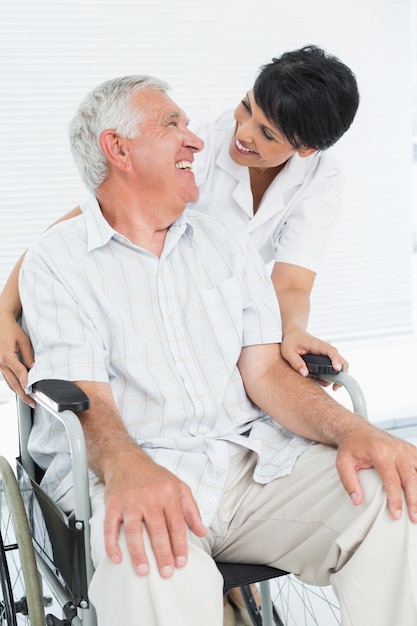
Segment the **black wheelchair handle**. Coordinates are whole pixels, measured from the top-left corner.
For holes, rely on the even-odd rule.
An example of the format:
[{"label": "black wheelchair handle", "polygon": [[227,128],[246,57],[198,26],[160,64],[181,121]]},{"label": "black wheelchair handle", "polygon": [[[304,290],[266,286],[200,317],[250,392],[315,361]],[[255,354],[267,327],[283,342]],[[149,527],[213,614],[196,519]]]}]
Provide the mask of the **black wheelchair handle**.
[{"label": "black wheelchair handle", "polygon": [[[331,359],[327,355],[307,354],[305,355],[301,355],[301,357],[305,362],[308,368],[310,375],[315,376],[322,374],[337,375],[339,372],[332,367]],[[339,371],[343,371],[343,364],[341,370]]]}]

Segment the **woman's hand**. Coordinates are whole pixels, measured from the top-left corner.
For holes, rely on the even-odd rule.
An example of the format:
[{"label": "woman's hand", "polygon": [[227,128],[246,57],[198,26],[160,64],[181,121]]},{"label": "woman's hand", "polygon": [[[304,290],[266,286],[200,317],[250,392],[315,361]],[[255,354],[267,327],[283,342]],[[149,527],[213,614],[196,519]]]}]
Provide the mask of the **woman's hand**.
[{"label": "woman's hand", "polygon": [[[16,321],[13,315],[2,313],[0,315],[1,322],[0,329],[0,369],[7,384],[23,401],[33,407],[35,406],[33,399],[26,394],[24,390],[26,388],[28,379],[27,373],[27,369],[32,367],[34,363],[34,358],[31,343],[27,335]],[[20,353],[21,361],[19,358]]]},{"label": "woman's hand", "polygon": [[[289,333],[284,335],[281,346],[281,352],[286,361],[290,364],[293,369],[303,376],[308,376],[308,369],[301,355],[309,354],[326,355],[331,359],[332,367],[337,371],[342,371],[347,372],[349,368],[349,364],[340,354],[337,349],[330,344],[313,336],[305,331],[300,331]],[[333,390],[340,388],[340,385],[334,384]],[[322,382],[323,386],[327,386],[331,383]]]},{"label": "woman's hand", "polygon": [[[348,372],[348,363],[332,345],[315,337],[307,332],[310,308],[310,296],[316,274],[305,268],[287,263],[277,262],[274,266],[271,276],[279,303],[282,323],[283,335],[281,347],[281,354],[294,370],[303,376],[308,376],[308,369],[300,355],[311,354],[329,356],[334,370]],[[340,385],[333,384],[333,390],[339,389]],[[327,386],[331,383],[321,381],[322,386]]]}]

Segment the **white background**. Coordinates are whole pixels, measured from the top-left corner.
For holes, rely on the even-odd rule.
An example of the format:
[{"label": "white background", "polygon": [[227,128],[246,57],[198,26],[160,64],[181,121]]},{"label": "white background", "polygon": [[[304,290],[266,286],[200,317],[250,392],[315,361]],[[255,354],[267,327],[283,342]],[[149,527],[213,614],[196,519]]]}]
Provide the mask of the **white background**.
[{"label": "white background", "polygon": [[318,44],[350,65],[357,75],[362,99],[354,125],[336,148],[346,166],[348,185],[342,218],[330,246],[314,294],[311,329],[331,340],[408,333],[411,328],[411,176],[412,60],[410,0],[260,0],[255,3],[244,0],[155,0],[148,2],[125,0],[3,0],[0,16],[1,89],[0,198],[0,287],[17,256],[51,221],[77,204],[84,193],[67,147],[67,125],[85,92],[106,78],[129,73],[151,73],[167,80],[173,88],[172,96],[188,111],[207,103],[220,107],[234,106],[251,85],[260,65],[287,50],[311,43]]}]

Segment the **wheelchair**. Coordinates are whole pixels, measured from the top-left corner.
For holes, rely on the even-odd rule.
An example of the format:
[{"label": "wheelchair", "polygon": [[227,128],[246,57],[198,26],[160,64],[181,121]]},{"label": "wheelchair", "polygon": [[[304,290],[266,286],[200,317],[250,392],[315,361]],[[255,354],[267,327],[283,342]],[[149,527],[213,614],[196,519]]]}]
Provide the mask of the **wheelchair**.
[{"label": "wheelchair", "polygon": [[[31,408],[18,399],[19,456],[16,460],[16,474],[4,457],[0,457],[0,501],[1,509],[0,532],[0,626],[97,626],[95,611],[88,598],[88,586],[94,571],[90,555],[89,525],[90,511],[87,458],[82,428],[76,414],[89,408],[89,399],[75,384],[60,380],[46,380],[35,384],[32,394],[37,403],[63,423],[68,437],[73,468],[75,508],[71,515],[65,514],[39,486],[43,474],[28,453],[27,444],[33,417]],[[340,624],[340,613],[336,600],[328,598],[326,588],[309,587],[299,582],[289,573],[267,566],[248,564],[216,563],[224,579],[224,593],[235,587],[240,587],[253,626],[296,626]],[[327,357],[305,355],[311,377],[345,387],[355,412],[367,418],[367,411],[364,396],[356,380],[348,374],[334,371]],[[260,587],[261,605],[256,604],[252,591],[254,582]]]}]

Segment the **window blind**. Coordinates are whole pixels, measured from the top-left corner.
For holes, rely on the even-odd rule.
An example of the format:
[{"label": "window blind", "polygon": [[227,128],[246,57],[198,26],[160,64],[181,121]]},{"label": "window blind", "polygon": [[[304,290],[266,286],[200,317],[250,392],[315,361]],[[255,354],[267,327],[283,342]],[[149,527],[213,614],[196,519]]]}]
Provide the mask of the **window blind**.
[{"label": "window blind", "polygon": [[85,192],[70,157],[66,127],[83,95],[101,81],[121,74],[150,73],[166,79],[173,88],[172,97],[188,111],[209,104],[226,108],[234,106],[251,85],[260,65],[287,50],[314,42],[340,57],[356,72],[363,98],[355,124],[336,149],[346,165],[347,187],[343,215],[329,248],[314,291],[311,329],[327,339],[408,331],[411,323],[411,235],[410,231],[411,129],[409,0],[328,0],[280,2],[276,0],[259,0],[255,5],[247,0],[213,0],[209,2],[157,0],[147,4],[130,0],[59,0],[4,0],[0,10],[1,99],[0,202],[0,288],[18,256],[46,226],[77,204]]}]

